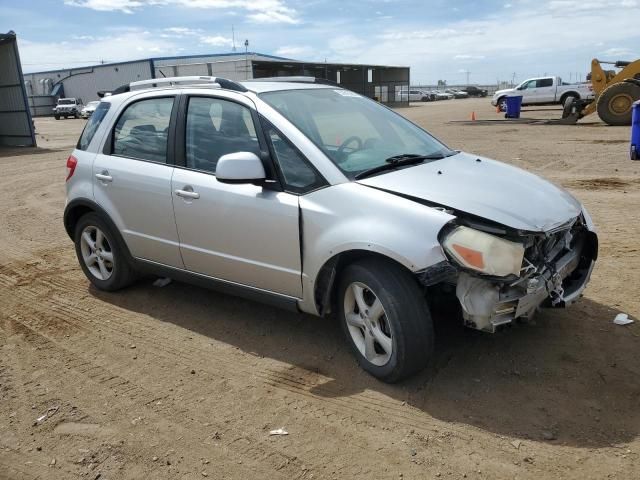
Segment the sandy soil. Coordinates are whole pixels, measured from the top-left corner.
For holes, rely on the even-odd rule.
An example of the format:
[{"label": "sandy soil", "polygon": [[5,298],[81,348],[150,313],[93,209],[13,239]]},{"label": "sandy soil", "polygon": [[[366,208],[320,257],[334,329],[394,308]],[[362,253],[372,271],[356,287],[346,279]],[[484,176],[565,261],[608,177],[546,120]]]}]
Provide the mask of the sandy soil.
[{"label": "sandy soil", "polygon": [[[611,322],[620,310],[639,318],[640,242],[640,163],[627,160],[629,128],[608,127],[592,118],[578,126],[531,125],[514,122],[465,122],[474,110],[479,120],[500,120],[485,98],[423,104],[400,110],[454,147],[496,158],[543,175],[569,189],[585,202],[600,230],[600,260],[584,298],[570,310],[544,310],[534,324],[520,325],[492,336],[465,331],[451,318],[438,318],[437,356],[430,370],[401,385],[383,385],[362,372],[349,353],[336,322],[286,312],[175,282],[159,289],[146,280],[125,291],[107,295],[90,287],[77,264],[71,242],[62,228],[65,161],[82,127],[83,120],[36,119],[40,149],[0,151],[0,479],[198,479],[388,478],[565,479],[640,478],[640,324],[618,327]],[[554,118],[560,111],[543,108],[524,111],[526,118]],[[289,436],[269,436],[269,430],[284,427]]]}]

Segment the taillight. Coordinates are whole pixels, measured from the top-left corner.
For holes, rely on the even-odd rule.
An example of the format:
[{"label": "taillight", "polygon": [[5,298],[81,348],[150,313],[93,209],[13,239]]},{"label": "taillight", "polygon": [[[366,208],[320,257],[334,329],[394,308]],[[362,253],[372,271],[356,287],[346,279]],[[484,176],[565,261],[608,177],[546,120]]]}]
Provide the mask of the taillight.
[{"label": "taillight", "polygon": [[68,174],[66,178],[66,182],[67,181],[71,178],[75,171],[78,162],[77,158],[72,155],[68,157],[67,161],[66,166],[68,170]]}]

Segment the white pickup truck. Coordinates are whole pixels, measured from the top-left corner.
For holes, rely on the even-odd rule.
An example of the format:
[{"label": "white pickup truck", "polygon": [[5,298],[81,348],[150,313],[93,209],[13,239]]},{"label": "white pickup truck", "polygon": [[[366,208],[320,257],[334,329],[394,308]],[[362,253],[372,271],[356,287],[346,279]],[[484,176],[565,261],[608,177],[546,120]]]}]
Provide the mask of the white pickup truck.
[{"label": "white pickup truck", "polygon": [[500,109],[504,111],[506,106],[505,101],[506,97],[512,95],[523,95],[523,105],[532,104],[559,104],[564,105],[567,98],[584,99],[594,98],[594,94],[590,83],[585,83],[571,84],[563,82],[561,78],[557,77],[544,77],[528,79],[524,81],[515,88],[496,91],[491,101],[492,106],[500,106]]}]

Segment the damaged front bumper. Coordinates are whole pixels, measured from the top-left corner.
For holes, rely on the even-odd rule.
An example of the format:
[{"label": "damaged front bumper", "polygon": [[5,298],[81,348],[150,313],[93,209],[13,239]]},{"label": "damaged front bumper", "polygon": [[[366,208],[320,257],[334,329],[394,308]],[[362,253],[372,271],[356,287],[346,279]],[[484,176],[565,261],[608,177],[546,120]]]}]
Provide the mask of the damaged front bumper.
[{"label": "damaged front bumper", "polygon": [[[597,258],[597,237],[594,231],[583,223],[554,233],[549,233],[532,243],[527,251],[531,260],[537,254],[534,261],[529,261],[526,254],[520,277],[507,279],[487,276],[455,267],[447,262],[447,269],[440,265],[436,271],[425,272],[423,280],[427,278],[427,273],[433,277],[439,271],[445,271],[450,281],[456,281],[456,295],[461,305],[465,326],[492,333],[499,327],[512,322],[517,319],[530,319],[541,306],[564,307],[574,302],[582,293],[589,281]],[[451,276],[452,270],[457,270],[455,277]],[[432,285],[437,282],[429,281]]]}]

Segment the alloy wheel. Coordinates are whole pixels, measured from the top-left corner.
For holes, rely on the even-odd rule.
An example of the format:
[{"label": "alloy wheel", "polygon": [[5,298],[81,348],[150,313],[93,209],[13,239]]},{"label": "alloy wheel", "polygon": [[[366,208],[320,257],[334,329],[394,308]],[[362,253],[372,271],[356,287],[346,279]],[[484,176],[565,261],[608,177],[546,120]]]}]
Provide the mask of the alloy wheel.
[{"label": "alloy wheel", "polygon": [[393,352],[393,335],[384,307],[374,292],[366,285],[360,282],[353,282],[347,288],[344,298],[344,312],[348,330],[357,349],[368,361],[377,366],[383,366],[388,363]]},{"label": "alloy wheel", "polygon": [[114,267],[114,256],[109,242],[105,235],[98,227],[90,225],[83,230],[81,236],[81,251],[83,260],[87,268],[93,276],[100,280],[107,281],[113,273]]}]

